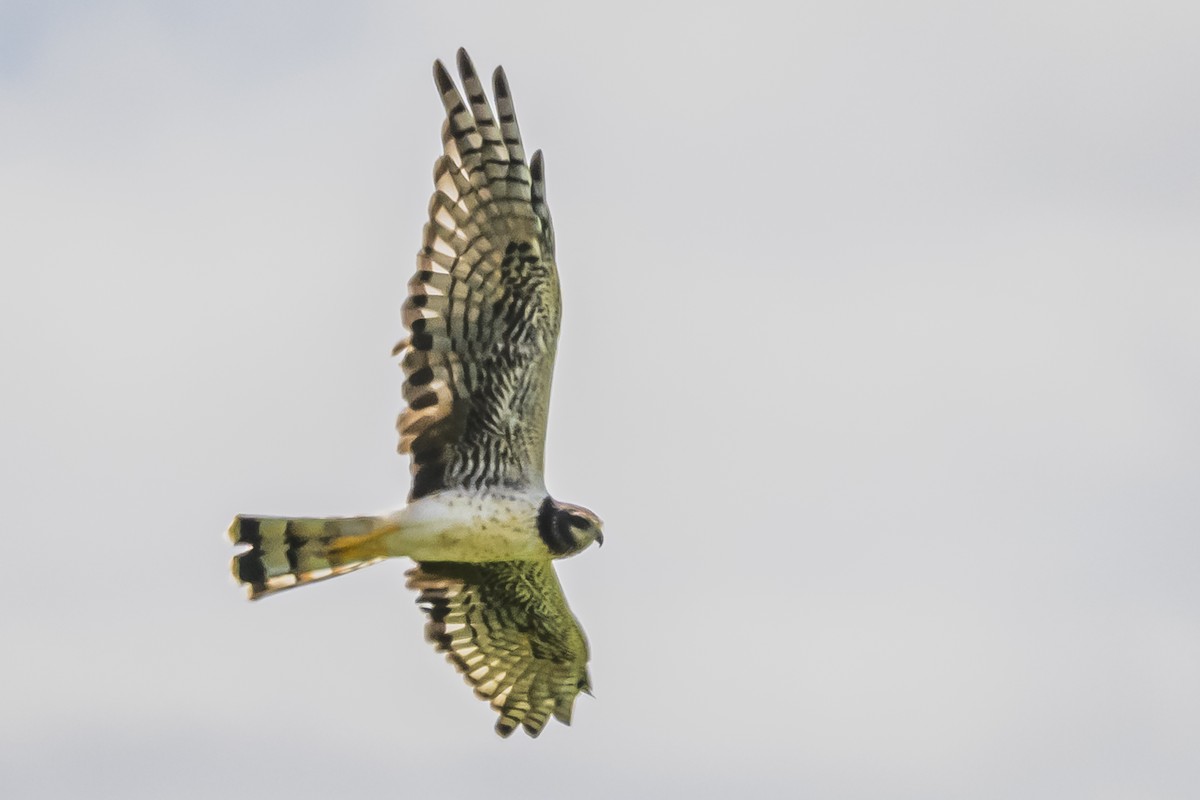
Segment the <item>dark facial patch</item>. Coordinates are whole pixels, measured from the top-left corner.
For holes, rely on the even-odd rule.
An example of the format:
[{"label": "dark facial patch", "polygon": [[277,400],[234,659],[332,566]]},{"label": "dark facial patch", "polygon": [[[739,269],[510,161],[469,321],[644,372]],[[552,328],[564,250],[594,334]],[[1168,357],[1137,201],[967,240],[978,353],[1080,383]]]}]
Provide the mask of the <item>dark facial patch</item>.
[{"label": "dark facial patch", "polygon": [[571,532],[569,523],[564,519],[566,512],[559,508],[552,498],[547,497],[540,506],[537,521],[539,535],[551,553],[555,555],[563,555],[577,549],[578,544]]},{"label": "dark facial patch", "polygon": [[584,516],[571,511],[563,511],[562,514],[566,519],[567,524],[571,527],[585,530],[591,527],[591,521]]}]

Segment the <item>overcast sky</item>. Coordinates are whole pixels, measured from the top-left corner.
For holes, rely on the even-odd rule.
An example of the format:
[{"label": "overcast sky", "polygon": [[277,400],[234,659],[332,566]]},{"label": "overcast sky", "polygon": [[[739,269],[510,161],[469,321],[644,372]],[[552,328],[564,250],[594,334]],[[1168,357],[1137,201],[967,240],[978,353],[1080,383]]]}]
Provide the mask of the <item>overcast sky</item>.
[{"label": "overcast sky", "polygon": [[[5,542],[0,597],[0,779],[5,798],[389,798],[426,796],[945,798],[1194,798],[1200,794],[1200,102],[1200,11],[1194,2],[875,2],[693,6],[546,3],[64,2],[0,2],[0,311]],[[395,562],[251,605],[229,575],[225,529],[236,512],[329,515],[394,509],[407,494],[407,461],[394,453],[401,374],[390,357],[430,191],[442,117],[429,66],[465,44],[482,72],[505,64],[529,149],[544,148],[566,306],[546,457],[550,490],[603,516],[608,544],[560,566],[568,596],[591,641],[596,698],[580,697],[573,727],[549,726],[539,740],[495,738],[492,713],[422,639],[423,620]]]}]

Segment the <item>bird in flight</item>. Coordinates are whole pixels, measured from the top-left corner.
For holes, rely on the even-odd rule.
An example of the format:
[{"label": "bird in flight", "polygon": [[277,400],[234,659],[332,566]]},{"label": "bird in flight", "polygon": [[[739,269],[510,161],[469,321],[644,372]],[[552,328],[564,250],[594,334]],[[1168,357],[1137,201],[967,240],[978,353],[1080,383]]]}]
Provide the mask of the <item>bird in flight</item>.
[{"label": "bird in flight", "polygon": [[493,75],[494,110],[465,49],[456,55],[462,94],[440,60],[434,63],[434,77],[446,114],[442,130],[444,153],[434,163],[435,190],[402,317],[410,336],[395,347],[405,374],[402,393],[408,405],[398,418],[399,452],[411,455],[411,486],[407,505],[390,514],[339,518],[236,517],[228,533],[234,542],[247,548],[233,559],[233,573],[253,599],[360,569],[390,557],[409,557],[417,563],[406,575],[428,617],[426,635],[499,715],[496,732],[506,737],[519,727],[536,737],[552,716],[569,725],[576,695],[590,691],[585,634],[569,609],[552,562],[603,542],[601,520],[588,509],[556,500],[547,493],[543,473],[545,433],[561,309],[551,218],[546,204],[542,153],[526,158],[507,81],[501,67]]}]

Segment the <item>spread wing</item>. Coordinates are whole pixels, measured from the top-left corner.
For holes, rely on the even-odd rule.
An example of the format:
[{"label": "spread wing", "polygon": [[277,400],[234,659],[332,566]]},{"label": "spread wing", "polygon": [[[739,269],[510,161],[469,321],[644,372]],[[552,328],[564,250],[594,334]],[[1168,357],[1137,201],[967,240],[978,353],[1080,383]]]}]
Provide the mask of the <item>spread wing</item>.
[{"label": "spread wing", "polygon": [[551,222],[545,203],[541,152],[527,165],[506,78],[499,67],[494,74],[495,117],[469,57],[460,48],[457,63],[467,99],[466,103],[441,62],[435,62],[434,75],[447,115],[443,128],[444,154],[434,164],[435,185],[416,275],[412,278],[402,316],[411,336],[396,349],[403,350],[404,396],[409,406],[399,417],[400,452],[412,452],[412,500],[450,486],[519,488],[542,485],[545,429],[561,310]]},{"label": "spread wing", "polygon": [[407,573],[409,587],[420,591],[418,602],[429,615],[425,636],[462,672],[479,697],[488,701],[501,714],[495,730],[504,737],[521,725],[530,736],[537,736],[551,715],[568,725],[577,693],[591,690],[586,666],[589,653],[583,631],[569,609],[550,561],[485,562],[479,563],[424,562]]}]

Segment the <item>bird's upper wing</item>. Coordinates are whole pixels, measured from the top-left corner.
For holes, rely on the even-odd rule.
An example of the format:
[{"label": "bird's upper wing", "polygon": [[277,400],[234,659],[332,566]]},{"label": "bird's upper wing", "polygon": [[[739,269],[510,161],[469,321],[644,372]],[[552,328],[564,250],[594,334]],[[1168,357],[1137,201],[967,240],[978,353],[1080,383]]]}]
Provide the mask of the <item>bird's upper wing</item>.
[{"label": "bird's upper wing", "polygon": [[443,127],[444,155],[434,163],[435,186],[416,274],[410,282],[403,320],[412,335],[396,349],[403,351],[405,411],[399,417],[400,452],[412,452],[412,500],[450,486],[536,486],[542,483],[545,429],[561,310],[551,222],[545,203],[541,154],[537,151],[528,167],[503,70],[494,72],[495,117],[469,57],[460,49],[458,62],[466,103],[441,62],[435,62],[434,77],[448,116]]},{"label": "bird's upper wing", "polygon": [[488,701],[500,714],[495,731],[506,737],[520,724],[530,736],[537,736],[551,715],[568,725],[577,693],[590,690],[590,680],[586,666],[589,655],[584,633],[570,611],[550,561],[484,562],[480,563],[424,562],[407,573],[409,587],[419,590],[418,602],[430,616],[425,635],[464,675],[479,697]]}]

